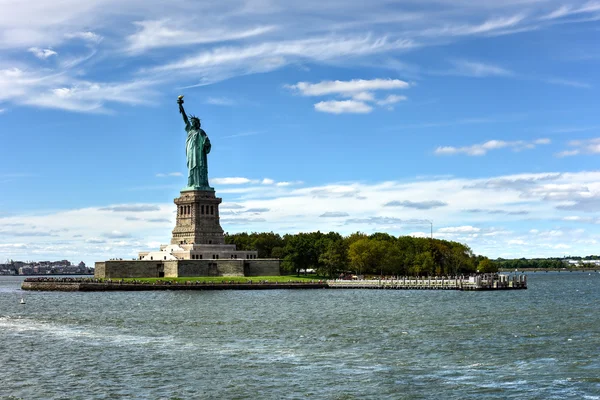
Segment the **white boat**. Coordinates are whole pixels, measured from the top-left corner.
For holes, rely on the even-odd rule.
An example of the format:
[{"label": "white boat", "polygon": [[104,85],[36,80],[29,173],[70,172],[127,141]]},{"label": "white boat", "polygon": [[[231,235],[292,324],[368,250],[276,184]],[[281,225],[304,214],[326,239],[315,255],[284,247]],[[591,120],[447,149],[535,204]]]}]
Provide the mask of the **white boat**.
[{"label": "white boat", "polygon": [[19,303],[22,304],[26,304],[26,303],[23,297],[22,296]]}]

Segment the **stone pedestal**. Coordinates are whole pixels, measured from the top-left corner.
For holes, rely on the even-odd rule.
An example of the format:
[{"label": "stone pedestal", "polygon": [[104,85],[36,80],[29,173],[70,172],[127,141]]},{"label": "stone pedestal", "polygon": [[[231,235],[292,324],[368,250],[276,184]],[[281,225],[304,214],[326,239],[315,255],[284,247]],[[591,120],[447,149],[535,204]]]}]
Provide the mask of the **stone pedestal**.
[{"label": "stone pedestal", "polygon": [[180,197],[173,200],[177,207],[177,212],[176,225],[172,233],[171,244],[210,244],[221,245],[225,243],[224,238],[224,231],[220,225],[219,210],[219,205],[223,200],[215,196],[214,190],[192,190],[188,191],[182,191]]}]

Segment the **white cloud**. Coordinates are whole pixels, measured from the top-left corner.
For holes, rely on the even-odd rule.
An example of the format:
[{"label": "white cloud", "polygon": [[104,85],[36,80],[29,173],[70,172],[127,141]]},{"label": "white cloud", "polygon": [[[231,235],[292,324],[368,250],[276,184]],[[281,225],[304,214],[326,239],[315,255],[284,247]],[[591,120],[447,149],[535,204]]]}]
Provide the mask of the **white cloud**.
[{"label": "white cloud", "polygon": [[182,26],[181,22],[164,19],[160,20],[147,20],[133,23],[140,29],[137,32],[127,37],[128,46],[127,50],[131,52],[138,53],[146,51],[154,48],[167,47],[184,46],[194,44],[203,44],[228,41],[247,38],[264,34],[274,30],[276,26],[258,26],[250,28],[238,30],[232,30],[224,28],[212,28],[204,25],[200,25],[199,30],[195,25],[187,26]]},{"label": "white cloud", "polygon": [[578,140],[569,141],[568,146],[573,149],[561,151],[555,155],[560,158],[565,157],[573,156],[581,154],[600,154],[600,138],[590,138],[592,139]]},{"label": "white cloud", "polygon": [[261,182],[262,184],[267,185],[271,185],[275,183],[276,182],[272,179],[268,178],[264,178]]},{"label": "white cloud", "polygon": [[304,60],[319,63],[351,57],[365,56],[389,51],[414,48],[416,45],[412,40],[404,39],[391,40],[386,37],[373,38],[369,35],[361,37],[354,36],[342,37],[329,36],[298,40],[291,40],[276,42],[267,42],[245,46],[235,46],[219,47],[199,52],[194,55],[187,57],[156,67],[151,70],[156,73],[180,74],[185,75],[193,74],[201,77],[199,85],[207,84],[234,76],[275,70],[296,61]]},{"label": "white cloud", "polygon": [[50,49],[43,49],[36,47],[32,47],[27,50],[30,52],[40,59],[44,59],[44,60],[54,55],[55,55],[59,54],[55,51]]},{"label": "white cloud", "polygon": [[158,173],[157,172],[156,177],[180,177],[184,175],[180,172],[171,172],[169,173]]},{"label": "white cloud", "polygon": [[231,99],[224,97],[209,97],[206,99],[206,103],[208,104],[224,106],[231,106],[235,105],[235,101]]},{"label": "white cloud", "polygon": [[546,15],[540,17],[540,20],[550,20],[557,19],[578,14],[596,12],[600,11],[600,2],[594,1],[590,1],[579,7],[574,7],[571,5],[563,5]]},{"label": "white cloud", "polygon": [[476,227],[470,226],[458,226],[454,227],[447,227],[438,229],[437,232],[444,233],[476,233],[481,231],[481,229]]},{"label": "white cloud", "polygon": [[306,82],[299,82],[294,85],[288,85],[287,87],[297,91],[305,96],[320,96],[334,94],[339,94],[349,96],[356,95],[364,98],[360,100],[366,100],[365,92],[380,90],[405,89],[411,86],[407,82],[396,79],[375,79],[371,80],[356,79],[348,81],[323,81],[315,84]]},{"label": "white cloud", "polygon": [[211,182],[218,185],[234,185],[247,184],[253,182],[250,179],[242,177],[225,177],[223,178],[213,178],[212,177]]},{"label": "white cloud", "polygon": [[378,105],[385,106],[391,105],[397,103],[401,101],[405,101],[407,98],[406,96],[394,95],[392,94],[383,99],[376,102]]},{"label": "white cloud", "polygon": [[513,72],[504,68],[494,65],[479,62],[463,60],[453,60],[454,68],[453,70],[448,71],[449,74],[453,74],[474,77],[503,76],[509,76],[513,75]]},{"label": "white cloud", "polygon": [[353,100],[366,102],[373,101],[375,100],[374,95],[373,93],[369,92],[358,92],[360,93],[353,94],[352,97]]},{"label": "white cloud", "polygon": [[89,31],[80,31],[82,32],[77,32],[69,33],[65,34],[65,37],[69,39],[80,39],[88,42],[97,44],[101,42],[103,39],[103,37],[93,32]]},{"label": "white cloud", "polygon": [[466,154],[472,156],[481,156],[486,154],[490,151],[505,148],[510,148],[514,151],[519,151],[527,149],[532,149],[539,145],[546,145],[551,143],[550,139],[544,138],[531,141],[525,141],[521,140],[517,141],[512,141],[492,140],[479,144],[461,147],[445,146],[437,147],[434,153],[437,155],[443,155]]},{"label": "white cloud", "polygon": [[[566,199],[580,199],[584,192],[589,199],[600,196],[600,171],[583,171],[576,173],[555,173],[523,174],[474,179],[458,178],[438,178],[370,183],[358,182],[302,187],[291,185],[262,185],[262,180],[257,180],[242,194],[217,190],[225,200],[220,209],[233,211],[222,224],[225,231],[274,231],[282,234],[303,231],[337,231],[341,233],[386,231],[395,235],[412,233],[416,224],[424,225],[421,233],[429,237],[429,220],[433,222],[434,236],[467,243],[476,253],[492,257],[511,255],[521,257],[560,255],[558,245],[571,245],[572,254],[593,254],[597,246],[591,242],[600,239],[596,218],[583,214],[590,204],[583,204],[584,210],[571,207],[567,211],[556,207]],[[147,250],[149,242],[168,243],[173,225],[174,204],[120,204],[100,207],[21,215],[0,216],[0,258],[28,259],[59,254],[63,257],[83,259],[86,263],[112,257],[132,258],[138,251]],[[421,209],[382,206],[399,198],[435,199],[448,205],[438,208]],[[504,214],[486,213],[465,213],[464,209],[509,210],[519,203],[519,209],[528,212],[526,224],[518,224]],[[585,232],[560,226],[547,227],[549,220],[560,224],[585,224],[590,228]],[[261,218],[249,218],[245,210],[255,210]],[[16,247],[12,244],[23,244],[27,247]],[[551,194],[562,191],[559,197]],[[92,243],[103,240],[107,243]]]},{"label": "white cloud", "polygon": [[451,24],[438,28],[433,28],[427,29],[421,32],[420,35],[427,36],[443,37],[452,36],[461,36],[476,35],[489,34],[494,32],[516,27],[521,22],[525,19],[525,14],[518,14],[508,17],[501,17],[489,19],[477,25],[467,24]]},{"label": "white cloud", "polygon": [[329,101],[322,101],[318,103],[314,104],[315,110],[322,112],[337,114],[350,113],[355,113],[362,114],[369,113],[374,109],[367,104],[363,102],[352,100],[343,100],[341,101],[331,100]]}]

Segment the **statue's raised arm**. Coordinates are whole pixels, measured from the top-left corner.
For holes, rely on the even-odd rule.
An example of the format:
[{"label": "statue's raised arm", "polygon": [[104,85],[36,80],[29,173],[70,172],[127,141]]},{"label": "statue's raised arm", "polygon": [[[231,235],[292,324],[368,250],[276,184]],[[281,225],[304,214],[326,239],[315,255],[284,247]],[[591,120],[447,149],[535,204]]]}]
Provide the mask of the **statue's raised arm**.
[{"label": "statue's raised arm", "polygon": [[190,123],[183,107],[183,95],[179,95],[178,98],[177,102],[179,106],[179,110],[183,117],[183,119],[186,125],[186,130],[190,127]]}]

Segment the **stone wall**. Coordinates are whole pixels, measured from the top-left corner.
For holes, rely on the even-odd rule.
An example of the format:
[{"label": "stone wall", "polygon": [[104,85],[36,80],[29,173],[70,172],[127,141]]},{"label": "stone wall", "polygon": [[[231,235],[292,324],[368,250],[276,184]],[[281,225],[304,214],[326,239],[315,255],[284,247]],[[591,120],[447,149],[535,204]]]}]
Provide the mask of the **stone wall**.
[{"label": "stone wall", "polygon": [[[164,276],[168,278],[183,277],[210,276],[244,276],[246,270],[253,274],[247,276],[272,275],[279,275],[278,259],[276,269],[263,265],[262,260],[221,259],[217,260],[180,260],[166,261],[156,260],[152,261],[140,260],[113,260],[95,263],[95,278],[148,278]],[[266,271],[276,271],[276,273],[265,274]],[[246,266],[247,262],[252,262],[253,266]],[[257,269],[258,273],[253,273],[254,269]]]},{"label": "stone wall", "polygon": [[280,276],[280,259],[255,259],[253,260],[244,260],[244,276]]},{"label": "stone wall", "polygon": [[[164,265],[168,263],[168,261],[159,262],[161,261],[119,260],[111,260],[94,264],[96,265],[94,277],[99,278],[132,278],[155,277],[160,277],[160,272],[164,272]],[[104,264],[104,267],[98,268],[99,264]]]},{"label": "stone wall", "polygon": [[105,270],[105,262],[97,262],[95,263],[94,276],[97,278],[103,277],[106,275]]}]

